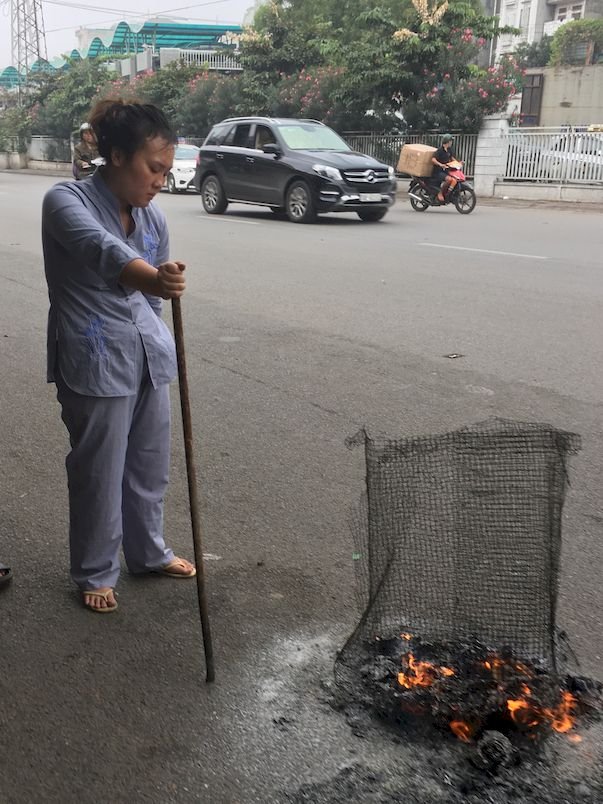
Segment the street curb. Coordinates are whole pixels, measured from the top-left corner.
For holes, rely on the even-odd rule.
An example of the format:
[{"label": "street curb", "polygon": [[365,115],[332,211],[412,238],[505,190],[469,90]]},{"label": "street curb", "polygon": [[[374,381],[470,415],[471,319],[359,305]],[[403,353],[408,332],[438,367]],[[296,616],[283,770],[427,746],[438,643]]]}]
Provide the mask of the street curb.
[{"label": "street curb", "polygon": [[11,174],[15,175],[20,174],[42,176],[48,176],[73,178],[73,174],[70,170],[60,169],[42,169],[44,170],[37,169],[19,168],[17,169],[0,169],[0,173]]}]

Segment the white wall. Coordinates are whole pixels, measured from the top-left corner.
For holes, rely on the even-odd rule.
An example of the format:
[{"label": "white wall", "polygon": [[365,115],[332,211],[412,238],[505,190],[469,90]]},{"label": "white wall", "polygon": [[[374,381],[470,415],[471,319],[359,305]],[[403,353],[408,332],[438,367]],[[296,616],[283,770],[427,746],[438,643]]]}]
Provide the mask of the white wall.
[{"label": "white wall", "polygon": [[484,119],[478,138],[476,151],[474,184],[477,195],[492,197],[494,193],[494,186],[498,178],[503,175],[506,167],[506,142],[503,136],[510,130],[506,115],[499,114],[490,116]]}]

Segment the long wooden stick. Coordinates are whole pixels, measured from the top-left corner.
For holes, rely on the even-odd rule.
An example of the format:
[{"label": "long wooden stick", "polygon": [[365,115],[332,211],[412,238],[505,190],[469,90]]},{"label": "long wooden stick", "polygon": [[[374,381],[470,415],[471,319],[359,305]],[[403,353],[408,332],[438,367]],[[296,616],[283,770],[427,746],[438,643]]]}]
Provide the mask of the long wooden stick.
[{"label": "long wooden stick", "polygon": [[215,678],[212,643],[206,592],[203,553],[195,463],[194,459],[192,422],[186,364],[182,313],[180,299],[172,299],[172,313],[177,356],[186,463],[192,531],[195,558],[198,602],[202,629],[206,668],[206,682],[213,682]]}]

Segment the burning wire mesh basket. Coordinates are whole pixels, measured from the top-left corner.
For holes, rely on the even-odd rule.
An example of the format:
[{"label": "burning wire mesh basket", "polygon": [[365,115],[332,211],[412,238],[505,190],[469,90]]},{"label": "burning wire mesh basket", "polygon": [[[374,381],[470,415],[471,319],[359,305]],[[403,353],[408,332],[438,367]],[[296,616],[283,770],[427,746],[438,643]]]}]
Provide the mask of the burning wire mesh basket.
[{"label": "burning wire mesh basket", "polygon": [[547,670],[556,670],[556,614],[561,536],[561,516],[568,479],[567,459],[580,448],[579,436],[541,424],[529,424],[497,419],[441,435],[394,440],[370,438],[363,430],[348,443],[364,446],[366,463],[366,493],[354,522],[357,565],[364,611],[358,626],[336,659],[335,681],[348,688],[367,659],[367,647],[377,640],[397,639],[404,632],[419,636],[423,642],[465,645],[478,643],[494,651],[509,651]]}]

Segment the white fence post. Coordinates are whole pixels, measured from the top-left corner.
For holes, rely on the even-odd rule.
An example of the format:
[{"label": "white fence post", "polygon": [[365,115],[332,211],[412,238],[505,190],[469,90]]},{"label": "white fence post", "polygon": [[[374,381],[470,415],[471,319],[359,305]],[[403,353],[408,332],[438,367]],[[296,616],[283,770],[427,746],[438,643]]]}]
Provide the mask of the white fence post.
[{"label": "white fence post", "polygon": [[489,116],[485,118],[478,136],[475,161],[474,184],[476,194],[485,197],[493,197],[495,182],[504,175],[506,164],[507,143],[506,136],[509,129],[509,125],[506,115],[499,114]]}]

